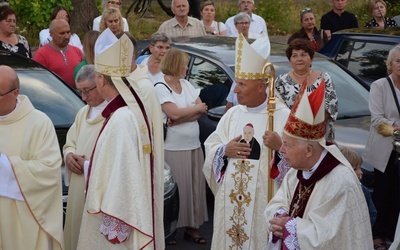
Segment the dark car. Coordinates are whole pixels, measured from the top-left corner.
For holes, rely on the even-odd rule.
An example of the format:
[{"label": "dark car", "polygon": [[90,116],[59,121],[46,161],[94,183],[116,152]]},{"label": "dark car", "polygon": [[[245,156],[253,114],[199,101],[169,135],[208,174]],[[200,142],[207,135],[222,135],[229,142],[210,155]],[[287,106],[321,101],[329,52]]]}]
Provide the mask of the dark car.
[{"label": "dark car", "polygon": [[387,76],[386,61],[389,51],[396,45],[400,43],[400,28],[387,28],[386,30],[366,28],[360,29],[352,29],[340,31],[333,33],[331,39],[319,52],[320,53],[332,58],[344,66],[350,71],[358,76],[363,80],[370,85],[373,81]]},{"label": "dark car", "polygon": [[[7,65],[13,68],[17,73],[20,80],[20,94],[27,95],[36,109],[40,110],[48,115],[55,127],[61,152],[66,140],[66,135],[70,127],[74,122],[76,114],[85,104],[75,90],[65,83],[56,75],[39,64],[20,55],[2,51],[0,51],[0,65]],[[174,234],[176,230],[177,220],[179,205],[179,199],[177,186],[172,174],[169,166],[165,164],[164,173],[164,222],[165,236],[168,237]],[[68,189],[63,183],[63,207],[65,212],[66,206],[68,199]],[[64,165],[61,169],[64,170]]]},{"label": "dark car", "polygon": [[[194,87],[201,89],[200,98],[208,105],[209,109],[206,115],[202,116],[199,120],[200,130],[200,139],[202,143],[215,129],[219,120],[222,116],[226,102],[226,97],[234,80],[235,54],[235,38],[227,37],[213,37],[180,38],[173,39],[173,47],[184,51],[188,53],[190,58],[186,78],[192,83]],[[339,100],[339,110],[338,119],[335,123],[336,135],[336,141],[340,147],[349,147],[354,149],[361,154],[364,149],[368,135],[370,120],[370,113],[368,107],[368,96],[369,98],[368,86],[360,79],[348,71],[342,66],[331,59],[316,53],[312,65],[314,69],[327,72],[331,75]],[[270,59],[274,66],[276,71],[276,76],[292,70],[289,62],[285,54],[286,45],[274,43],[271,43],[271,52]],[[139,41],[139,50],[141,55],[149,53],[147,47],[149,41]],[[372,167],[365,165],[365,169],[372,170]]]}]

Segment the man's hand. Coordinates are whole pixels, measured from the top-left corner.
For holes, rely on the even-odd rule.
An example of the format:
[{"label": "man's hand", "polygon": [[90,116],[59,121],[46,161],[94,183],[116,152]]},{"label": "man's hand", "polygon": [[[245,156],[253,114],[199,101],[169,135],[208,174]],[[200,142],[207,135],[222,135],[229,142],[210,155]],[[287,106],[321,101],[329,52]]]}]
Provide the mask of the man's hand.
[{"label": "man's hand", "polygon": [[226,145],[225,152],[225,156],[229,157],[230,158],[237,158],[246,159],[249,154],[250,156],[251,149],[250,145],[248,143],[244,143],[238,142],[241,140],[242,136],[243,135],[239,135],[239,136],[233,139]]},{"label": "man's hand", "polygon": [[285,213],[281,215],[278,215],[270,220],[269,221],[270,225],[269,230],[271,232],[277,237],[281,238],[283,237],[283,233],[285,226],[285,224],[292,218],[290,217],[289,217],[287,213]]},{"label": "man's hand", "polygon": [[277,132],[271,131],[265,131],[265,132],[262,138],[263,138],[263,141],[264,145],[278,152],[282,144],[282,141],[280,137]]},{"label": "man's hand", "polygon": [[71,153],[69,153],[66,158],[66,164],[69,169],[74,173],[79,175],[83,174],[84,170],[84,165],[85,159],[83,155],[78,155]]}]

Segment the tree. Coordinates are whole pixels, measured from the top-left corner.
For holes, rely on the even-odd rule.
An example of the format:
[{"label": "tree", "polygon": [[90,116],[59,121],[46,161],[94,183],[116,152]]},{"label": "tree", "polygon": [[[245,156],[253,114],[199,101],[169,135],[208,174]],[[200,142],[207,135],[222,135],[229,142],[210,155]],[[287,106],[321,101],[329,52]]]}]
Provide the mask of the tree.
[{"label": "tree", "polygon": [[98,9],[97,8],[95,0],[71,0],[72,4],[74,8],[71,12],[71,27],[73,31],[74,32],[78,34],[83,34],[92,29],[93,19],[100,15],[100,13]]}]

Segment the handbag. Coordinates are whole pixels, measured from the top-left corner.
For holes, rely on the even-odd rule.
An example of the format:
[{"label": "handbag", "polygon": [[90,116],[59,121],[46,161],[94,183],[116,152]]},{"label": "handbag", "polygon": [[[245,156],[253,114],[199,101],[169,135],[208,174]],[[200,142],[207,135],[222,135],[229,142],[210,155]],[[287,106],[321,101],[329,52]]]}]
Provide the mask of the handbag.
[{"label": "handbag", "polygon": [[[164,136],[164,140],[166,139],[168,128],[167,121],[165,121],[165,124],[163,121],[163,128]],[[172,95],[172,91],[165,83],[161,82],[158,82],[154,84],[154,87],[159,84],[161,84],[165,86],[169,91]],[[167,119],[168,121],[168,118]]]}]

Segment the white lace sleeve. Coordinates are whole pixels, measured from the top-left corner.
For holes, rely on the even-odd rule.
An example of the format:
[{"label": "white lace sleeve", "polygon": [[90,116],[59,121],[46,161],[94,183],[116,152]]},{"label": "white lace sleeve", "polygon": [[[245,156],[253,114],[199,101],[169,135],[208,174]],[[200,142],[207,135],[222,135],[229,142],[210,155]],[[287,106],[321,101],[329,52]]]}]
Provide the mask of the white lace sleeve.
[{"label": "white lace sleeve", "polygon": [[226,144],[222,144],[217,150],[215,156],[213,160],[213,167],[212,165],[215,181],[216,179],[216,183],[219,184],[223,181],[224,172],[222,171],[225,165],[225,160],[224,158],[225,154]]}]

